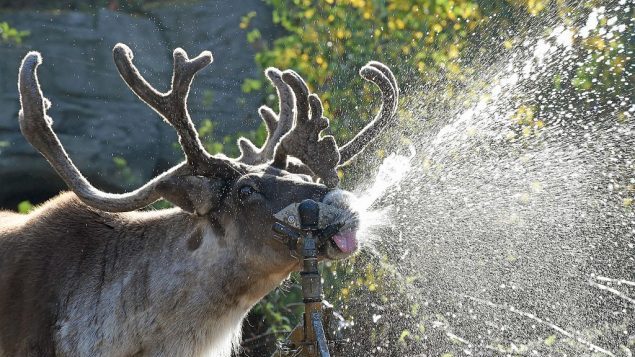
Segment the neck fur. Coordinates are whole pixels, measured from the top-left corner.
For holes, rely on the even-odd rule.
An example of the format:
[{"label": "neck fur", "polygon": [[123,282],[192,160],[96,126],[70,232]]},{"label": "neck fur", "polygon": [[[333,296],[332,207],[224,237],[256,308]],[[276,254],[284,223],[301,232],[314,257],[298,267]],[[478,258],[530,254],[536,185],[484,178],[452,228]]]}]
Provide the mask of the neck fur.
[{"label": "neck fur", "polygon": [[[91,276],[79,284],[91,285],[93,289],[81,289],[69,296],[68,303],[59,314],[57,342],[61,349],[86,355],[169,355],[190,356],[205,355],[217,357],[228,356],[239,346],[242,320],[253,305],[283,281],[293,269],[293,264],[286,268],[269,271],[261,266],[254,266],[250,250],[238,244],[239,237],[233,237],[230,229],[221,234],[210,221],[189,215],[177,209],[151,212],[136,212],[117,215],[122,231],[137,232],[134,236],[117,237],[114,241],[120,254],[112,262],[103,262],[101,282],[97,283]],[[98,293],[85,293],[97,289]]]}]

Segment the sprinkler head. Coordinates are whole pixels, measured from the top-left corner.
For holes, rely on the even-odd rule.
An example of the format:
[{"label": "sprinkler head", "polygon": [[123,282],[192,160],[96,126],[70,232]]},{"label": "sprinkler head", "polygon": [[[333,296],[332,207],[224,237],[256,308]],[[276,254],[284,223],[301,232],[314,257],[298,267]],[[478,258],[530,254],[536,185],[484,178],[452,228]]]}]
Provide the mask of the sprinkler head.
[{"label": "sprinkler head", "polygon": [[[288,227],[297,230],[317,230],[326,228],[334,224],[339,224],[344,225],[346,216],[342,214],[343,210],[331,205],[311,200],[306,200],[299,203],[294,203],[286,207],[274,215],[277,221]],[[312,225],[315,221],[315,216],[309,217],[308,215],[314,212],[317,212],[317,223],[314,228],[308,229],[303,227],[304,219]],[[304,218],[301,217],[300,210],[300,205],[304,204],[303,213]]]},{"label": "sprinkler head", "polygon": [[320,208],[319,204],[315,201],[310,199],[305,199],[299,204],[297,208],[300,221],[300,228],[303,230],[315,230],[319,229]]}]

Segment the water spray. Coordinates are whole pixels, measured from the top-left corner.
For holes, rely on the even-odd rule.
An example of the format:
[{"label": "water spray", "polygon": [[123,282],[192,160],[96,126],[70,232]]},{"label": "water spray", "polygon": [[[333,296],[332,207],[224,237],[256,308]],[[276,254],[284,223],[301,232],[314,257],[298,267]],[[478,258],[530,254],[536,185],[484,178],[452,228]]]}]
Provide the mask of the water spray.
[{"label": "water spray", "polygon": [[300,203],[293,204],[274,215],[279,222],[275,223],[272,228],[278,240],[287,246],[294,257],[302,260],[303,268],[300,273],[304,307],[303,322],[292,331],[287,339],[273,356],[279,357],[288,356],[327,357],[331,356],[329,349],[337,348],[336,344],[341,341],[340,330],[341,321],[334,313],[332,307],[323,301],[323,295],[321,277],[318,268],[318,252],[320,248],[329,243],[330,238],[337,234],[343,223],[333,223],[333,218],[339,210],[331,206],[311,200],[305,200]]}]

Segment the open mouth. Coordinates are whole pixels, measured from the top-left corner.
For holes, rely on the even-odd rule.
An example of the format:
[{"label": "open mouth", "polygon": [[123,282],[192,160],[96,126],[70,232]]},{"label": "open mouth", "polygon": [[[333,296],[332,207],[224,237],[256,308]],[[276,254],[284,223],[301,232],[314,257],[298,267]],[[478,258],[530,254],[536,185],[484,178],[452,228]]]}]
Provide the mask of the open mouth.
[{"label": "open mouth", "polygon": [[[334,260],[343,259],[351,255],[358,250],[359,244],[357,237],[357,229],[359,221],[359,217],[357,213],[344,205],[337,206],[314,201],[310,201],[311,203],[304,207],[310,207],[310,215],[305,211],[304,215],[300,213],[300,206],[304,203],[293,203],[277,213],[274,216],[279,223],[274,224],[274,231],[278,230],[281,235],[294,236],[296,241],[299,236],[299,231],[310,229],[320,236],[319,251],[322,256]],[[309,219],[311,224],[307,225],[305,219]],[[295,247],[296,243],[289,245]],[[302,202],[308,203],[309,199]]]},{"label": "open mouth", "polygon": [[346,225],[336,234],[330,237],[329,242],[325,245],[325,249],[322,250],[322,254],[328,259],[335,260],[345,259],[355,253],[359,248],[359,242],[357,238],[357,220],[353,225]]},{"label": "open mouth", "polygon": [[335,190],[330,193],[323,199],[323,203],[329,206],[327,210],[329,214],[324,215],[328,217],[327,222],[332,223],[336,222],[342,225],[339,232],[334,235],[330,238],[330,244],[332,249],[327,249],[326,256],[333,259],[340,259],[345,258],[356,252],[359,248],[359,242],[357,238],[357,229],[359,225],[359,215],[356,211],[351,209],[351,203],[355,199],[353,195],[345,191],[339,190]]},{"label": "open mouth", "polygon": [[357,232],[354,230],[347,230],[349,231],[340,232],[335,235],[331,238],[332,243],[343,253],[347,254],[351,254],[355,252],[358,248],[358,241],[356,235]]}]

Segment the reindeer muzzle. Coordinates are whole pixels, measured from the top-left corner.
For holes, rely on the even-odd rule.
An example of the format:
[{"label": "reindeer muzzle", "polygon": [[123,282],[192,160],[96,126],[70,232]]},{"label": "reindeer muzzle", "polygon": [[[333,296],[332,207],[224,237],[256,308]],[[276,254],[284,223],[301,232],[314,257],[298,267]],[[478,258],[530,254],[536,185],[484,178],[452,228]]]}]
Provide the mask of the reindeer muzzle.
[{"label": "reindeer muzzle", "polygon": [[357,247],[357,243],[354,231],[341,232],[340,230],[346,225],[346,217],[350,216],[346,210],[341,208],[307,199],[299,203],[294,203],[286,207],[274,215],[277,221],[272,228],[275,234],[276,239],[286,244],[289,248],[292,254],[297,253],[298,247],[298,243],[306,232],[310,232],[317,237],[318,249],[326,245],[331,241],[345,254],[349,254],[355,251]]}]

